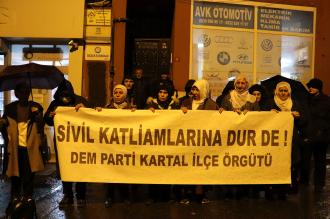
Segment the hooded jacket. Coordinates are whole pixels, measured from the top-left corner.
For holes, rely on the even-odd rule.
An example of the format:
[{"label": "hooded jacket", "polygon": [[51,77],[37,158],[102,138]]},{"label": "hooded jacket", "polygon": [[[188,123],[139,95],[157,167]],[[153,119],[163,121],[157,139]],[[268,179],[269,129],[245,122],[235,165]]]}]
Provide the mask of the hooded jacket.
[{"label": "hooded jacket", "polygon": [[[54,122],[53,117],[50,117],[50,113],[56,110],[56,108],[60,106],[64,106],[73,107],[81,103],[86,107],[90,107],[90,105],[86,99],[80,96],[75,94],[74,91],[72,84],[67,80],[63,80],[59,86],[58,86],[57,90],[54,95],[54,99],[50,104],[44,116],[44,121],[47,125],[52,126],[54,126]],[[70,98],[70,101],[66,104],[62,101],[62,97]]]}]

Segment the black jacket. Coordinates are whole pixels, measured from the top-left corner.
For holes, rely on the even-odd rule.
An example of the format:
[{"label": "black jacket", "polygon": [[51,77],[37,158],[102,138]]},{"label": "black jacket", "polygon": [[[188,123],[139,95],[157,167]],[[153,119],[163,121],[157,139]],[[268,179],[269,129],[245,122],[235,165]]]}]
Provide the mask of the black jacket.
[{"label": "black jacket", "polygon": [[[217,105],[212,99],[208,98],[206,98],[203,104],[201,104],[198,108],[198,110],[218,110],[218,106]],[[190,110],[192,109],[192,104],[193,100],[191,97],[183,101],[183,104],[182,102],[181,107],[185,107]]]},{"label": "black jacket", "polygon": [[[80,103],[81,103],[86,107],[90,107],[90,105],[86,99],[82,97],[75,94],[74,91],[72,84],[68,81],[67,80],[63,80],[60,85],[59,85],[57,90],[54,95],[54,99],[50,104],[45,114],[43,119],[45,124],[49,125],[50,126],[54,126],[54,117],[50,116],[50,113],[55,111],[57,107],[62,106],[69,106],[73,107]],[[55,135],[54,138],[54,146],[56,157],[57,174],[60,178],[59,164],[58,160],[58,156]],[[63,96],[71,98],[70,99],[72,100],[70,102],[66,104],[61,101],[62,97],[65,97]]]},{"label": "black jacket", "polygon": [[[301,157],[300,152],[300,146],[302,143],[302,137],[303,139],[302,133],[303,127],[307,126],[308,116],[307,109],[301,104],[293,99],[293,103],[291,111],[296,111],[300,113],[300,117],[294,119],[293,135],[292,142],[292,148],[291,159],[292,164],[296,164],[300,161]],[[270,99],[270,109],[275,109],[279,111],[281,111],[280,109],[275,103],[274,99]]]},{"label": "black jacket", "polygon": [[[54,95],[54,99],[50,104],[44,116],[44,121],[47,125],[51,126],[55,126],[54,125],[53,117],[50,117],[50,113],[56,110],[57,107],[62,106],[71,106],[71,107],[75,106],[80,103],[81,103],[86,107],[91,107],[89,103],[86,99],[81,96],[75,94],[74,91],[72,84],[69,81],[65,80],[58,86],[58,88]],[[63,96],[69,97],[72,99],[71,100],[68,104],[64,104],[61,100]]]},{"label": "black jacket", "polygon": [[326,95],[322,93],[316,96],[310,96],[308,100],[309,118],[307,126],[304,129],[304,133],[305,141],[312,142],[319,142],[328,143],[330,140],[330,98]]}]

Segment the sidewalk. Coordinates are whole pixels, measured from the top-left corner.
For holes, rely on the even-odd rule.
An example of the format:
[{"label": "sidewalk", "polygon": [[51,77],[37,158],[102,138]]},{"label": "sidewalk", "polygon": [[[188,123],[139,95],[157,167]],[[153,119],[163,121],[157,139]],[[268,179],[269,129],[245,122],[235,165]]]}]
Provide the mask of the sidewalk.
[{"label": "sidewalk", "polygon": [[[87,205],[83,207],[72,206],[63,211],[58,208],[58,203],[62,197],[62,187],[60,181],[56,179],[55,169],[55,165],[47,165],[47,169],[36,176],[35,185],[35,196],[37,207],[38,218],[52,218],[56,219],[67,218],[93,218],[129,218],[140,219],[155,218],[159,219],[166,218],[176,218],[180,219],[189,218],[213,218],[238,219],[257,218],[266,219],[307,218],[330,218],[330,169],[328,169],[327,186],[323,194],[314,194],[312,187],[302,187],[297,195],[290,195],[286,201],[280,201],[278,200],[270,201],[263,198],[258,199],[224,200],[218,187],[208,194],[212,202],[205,205],[194,203],[187,205],[183,205],[175,202],[163,203],[155,203],[148,206],[144,202],[146,198],[146,186],[140,186],[141,201],[132,204],[116,203],[110,208],[105,208],[103,203],[105,196],[105,188],[104,184],[89,183],[87,191]],[[4,218],[4,212],[9,200],[9,182],[0,182],[0,218]]]}]

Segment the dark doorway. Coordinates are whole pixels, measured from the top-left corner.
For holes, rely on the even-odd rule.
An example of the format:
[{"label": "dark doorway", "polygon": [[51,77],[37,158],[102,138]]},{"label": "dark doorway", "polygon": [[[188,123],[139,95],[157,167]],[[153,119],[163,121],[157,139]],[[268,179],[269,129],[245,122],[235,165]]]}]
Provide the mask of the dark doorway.
[{"label": "dark doorway", "polygon": [[106,66],[104,62],[92,62],[92,61],[87,63],[88,71],[88,78],[89,78],[88,82],[89,82],[88,86],[89,88],[88,99],[92,106],[101,106],[101,107],[105,106],[106,102],[106,85],[105,81],[106,81],[105,77],[106,73]]},{"label": "dark doorway", "polygon": [[[139,67],[144,68],[145,76],[152,80],[157,78],[162,71],[170,71],[170,42],[172,31],[172,27],[174,12],[175,0],[127,0],[127,17],[129,21],[126,26],[126,36],[125,59],[125,74],[130,74],[137,65],[141,65],[141,63],[145,63],[147,65]],[[162,42],[166,42],[168,47],[166,51],[160,47],[155,46],[155,42],[159,42],[159,45],[163,45]],[[142,62],[140,61],[146,59],[148,63]],[[148,42],[150,42],[150,47],[147,46]],[[150,58],[151,53],[154,57]],[[163,65],[167,62],[166,66]],[[144,57],[150,57],[147,59]]]}]

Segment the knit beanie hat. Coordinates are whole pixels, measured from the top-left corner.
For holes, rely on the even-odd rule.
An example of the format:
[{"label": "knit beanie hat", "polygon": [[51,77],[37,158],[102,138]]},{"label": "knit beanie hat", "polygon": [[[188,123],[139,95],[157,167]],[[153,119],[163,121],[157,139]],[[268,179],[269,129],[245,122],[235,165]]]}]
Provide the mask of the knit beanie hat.
[{"label": "knit beanie hat", "polygon": [[323,83],[320,79],[314,78],[312,79],[307,83],[307,87],[310,88],[310,87],[315,88],[319,90],[321,92],[323,87]]}]

